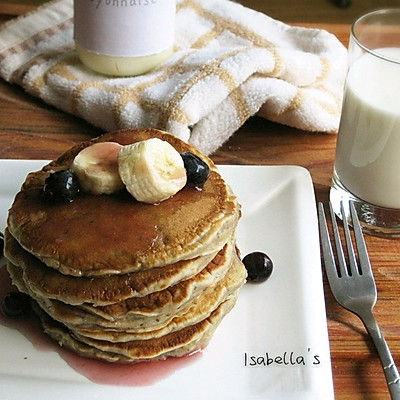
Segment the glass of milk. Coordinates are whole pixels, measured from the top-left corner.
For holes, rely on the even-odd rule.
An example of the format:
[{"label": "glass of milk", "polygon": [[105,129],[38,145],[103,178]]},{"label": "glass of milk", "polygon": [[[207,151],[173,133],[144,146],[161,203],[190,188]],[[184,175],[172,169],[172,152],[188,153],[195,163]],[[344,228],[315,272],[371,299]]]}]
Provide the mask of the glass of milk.
[{"label": "glass of milk", "polygon": [[361,17],[352,24],[348,49],[349,65],[345,87],[341,118],[338,135],[330,199],[336,213],[340,215],[339,205],[342,200],[346,206],[352,201],[365,231],[374,235],[390,237],[400,236],[400,8],[374,11]]}]

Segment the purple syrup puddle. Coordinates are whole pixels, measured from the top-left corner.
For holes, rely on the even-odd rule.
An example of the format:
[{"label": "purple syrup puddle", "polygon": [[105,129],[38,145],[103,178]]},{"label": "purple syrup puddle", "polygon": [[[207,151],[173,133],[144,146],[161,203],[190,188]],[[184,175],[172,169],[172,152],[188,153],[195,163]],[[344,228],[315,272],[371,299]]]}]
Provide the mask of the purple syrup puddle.
[{"label": "purple syrup puddle", "polygon": [[[176,358],[169,358],[165,360],[157,361],[143,362],[135,364],[115,364],[97,360],[82,357],[66,349],[60,347],[49,337],[43,332],[39,320],[32,310],[29,314],[19,318],[14,318],[6,317],[0,311],[0,324],[7,327],[19,331],[26,339],[30,341],[36,350],[57,352],[60,356],[71,368],[91,381],[98,384],[125,386],[148,386],[168,377],[179,369],[189,365],[199,359],[201,355],[201,351],[199,351],[187,356]],[[0,302],[8,292],[17,290],[12,284],[8,273],[5,267],[0,268]]]}]

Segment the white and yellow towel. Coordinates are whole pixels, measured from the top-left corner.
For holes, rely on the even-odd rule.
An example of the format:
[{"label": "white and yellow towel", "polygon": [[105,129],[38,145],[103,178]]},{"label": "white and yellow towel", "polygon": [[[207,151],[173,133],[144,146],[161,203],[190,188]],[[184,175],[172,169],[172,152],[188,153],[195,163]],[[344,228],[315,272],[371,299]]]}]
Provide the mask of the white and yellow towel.
[{"label": "white and yellow towel", "polygon": [[271,120],[307,131],[336,132],[338,127],[343,85],[346,67],[346,50],[335,36],[323,30],[292,27],[228,0],[177,0],[175,52],[172,58],[149,73],[136,77],[113,78],[94,73],[82,65],[74,51],[73,32],[73,0],[54,0],[25,16],[11,21],[0,27],[0,76],[7,81],[21,85],[26,91],[67,112],[81,117],[90,123],[105,130],[140,127],[154,127],[165,130],[196,146],[206,154],[210,154],[220,146],[251,116],[257,113]]}]

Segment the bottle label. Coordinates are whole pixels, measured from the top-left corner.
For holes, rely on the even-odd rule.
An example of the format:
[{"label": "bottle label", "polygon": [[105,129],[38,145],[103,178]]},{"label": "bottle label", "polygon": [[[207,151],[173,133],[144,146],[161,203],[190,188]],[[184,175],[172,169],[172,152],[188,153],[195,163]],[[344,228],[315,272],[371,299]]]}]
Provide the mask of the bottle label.
[{"label": "bottle label", "polygon": [[104,55],[123,57],[133,57],[150,55],[160,53],[173,45],[174,37],[175,0],[74,0],[74,38],[77,44],[87,50]]}]

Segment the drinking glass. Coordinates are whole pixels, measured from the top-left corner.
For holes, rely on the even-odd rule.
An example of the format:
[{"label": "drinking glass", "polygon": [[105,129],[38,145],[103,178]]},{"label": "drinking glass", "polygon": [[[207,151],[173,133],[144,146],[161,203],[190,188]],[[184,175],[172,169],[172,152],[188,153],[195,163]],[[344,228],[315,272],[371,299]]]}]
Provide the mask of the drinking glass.
[{"label": "drinking glass", "polygon": [[378,236],[393,237],[400,236],[400,8],[374,11],[361,17],[354,22],[351,28],[348,51],[349,60],[336,151],[330,197],[336,214],[340,215],[340,200],[347,204],[352,201],[355,206],[361,223],[365,232]]}]

